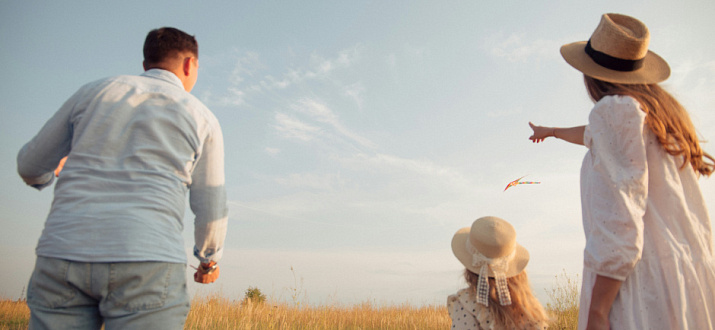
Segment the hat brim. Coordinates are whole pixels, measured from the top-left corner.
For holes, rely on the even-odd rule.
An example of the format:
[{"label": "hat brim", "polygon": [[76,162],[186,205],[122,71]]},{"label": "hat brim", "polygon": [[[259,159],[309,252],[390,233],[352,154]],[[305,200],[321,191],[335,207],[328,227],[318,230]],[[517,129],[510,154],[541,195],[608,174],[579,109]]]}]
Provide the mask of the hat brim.
[{"label": "hat brim", "polygon": [[[472,255],[467,251],[466,242],[469,237],[471,227],[465,227],[456,232],[452,241],[452,250],[456,258],[469,270],[476,274],[479,274],[480,270],[472,265]],[[509,262],[505,277],[512,277],[517,275],[523,271],[527,265],[529,260],[529,254],[527,250],[517,243],[515,257]],[[494,275],[491,269],[489,269],[489,276],[493,277]]]},{"label": "hat brim", "polygon": [[563,45],[560,50],[562,57],[573,67],[588,76],[601,80],[609,82],[627,84],[653,84],[661,82],[667,79],[670,74],[670,68],[666,61],[653,52],[649,51],[645,57],[643,66],[637,70],[633,71],[619,71],[606,68],[598,64],[589,56],[585,52],[586,41],[581,41]]}]

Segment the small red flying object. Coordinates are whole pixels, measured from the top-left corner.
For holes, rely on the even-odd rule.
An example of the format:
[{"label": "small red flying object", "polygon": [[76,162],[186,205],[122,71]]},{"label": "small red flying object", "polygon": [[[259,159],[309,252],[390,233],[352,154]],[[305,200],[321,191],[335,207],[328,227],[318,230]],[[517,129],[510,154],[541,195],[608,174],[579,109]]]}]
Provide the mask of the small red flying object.
[{"label": "small red flying object", "polygon": [[508,184],[504,190],[505,191],[511,187],[514,186],[521,184],[540,184],[541,182],[522,181],[519,181],[525,177],[525,176],[522,177],[513,181]]}]

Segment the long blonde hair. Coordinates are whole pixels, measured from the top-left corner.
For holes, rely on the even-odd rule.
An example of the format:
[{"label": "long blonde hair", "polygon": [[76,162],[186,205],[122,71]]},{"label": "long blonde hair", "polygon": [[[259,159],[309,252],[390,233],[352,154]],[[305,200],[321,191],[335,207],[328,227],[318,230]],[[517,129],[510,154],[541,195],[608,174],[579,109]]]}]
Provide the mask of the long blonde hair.
[{"label": "long blonde hair", "polygon": [[[608,95],[625,95],[630,96],[637,100],[646,114],[645,122],[657,138],[660,144],[670,155],[683,157],[682,169],[689,163],[695,172],[709,177],[715,169],[715,159],[701,149],[694,126],[685,108],[671,95],[657,84],[623,84],[607,82],[584,75],[585,84],[590,97],[595,102]],[[710,160],[709,164],[706,159]]]},{"label": "long blonde hair", "polygon": [[[489,305],[488,307],[490,314],[494,316],[494,322],[498,325],[503,325],[499,328],[515,328],[520,329],[535,328],[543,325],[549,322],[549,318],[540,303],[532,293],[530,284],[525,270],[522,272],[515,276],[507,278],[507,285],[512,301],[511,305],[502,306],[499,301],[496,290],[496,282],[494,278],[489,278]],[[476,296],[479,275],[465,268],[465,279],[469,286],[470,293]]]}]

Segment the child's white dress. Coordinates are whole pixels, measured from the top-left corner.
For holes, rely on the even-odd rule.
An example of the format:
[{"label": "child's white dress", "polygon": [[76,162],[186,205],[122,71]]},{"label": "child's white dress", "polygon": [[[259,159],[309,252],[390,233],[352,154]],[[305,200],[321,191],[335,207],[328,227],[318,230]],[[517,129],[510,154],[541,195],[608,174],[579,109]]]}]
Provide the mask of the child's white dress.
[{"label": "child's white dress", "polygon": [[486,307],[476,302],[476,297],[470,294],[468,289],[462,289],[455,294],[448,297],[447,305],[448,311],[452,320],[452,325],[451,329],[494,329],[494,322],[493,318]]},{"label": "child's white dress", "polygon": [[[487,307],[476,302],[476,297],[472,294],[470,294],[469,289],[461,289],[456,294],[448,296],[447,306],[449,314],[452,320],[452,325],[451,329],[458,329],[462,330],[469,329],[505,329],[504,325],[495,325],[494,318]],[[548,325],[546,322],[530,324],[527,329],[547,329]]]}]

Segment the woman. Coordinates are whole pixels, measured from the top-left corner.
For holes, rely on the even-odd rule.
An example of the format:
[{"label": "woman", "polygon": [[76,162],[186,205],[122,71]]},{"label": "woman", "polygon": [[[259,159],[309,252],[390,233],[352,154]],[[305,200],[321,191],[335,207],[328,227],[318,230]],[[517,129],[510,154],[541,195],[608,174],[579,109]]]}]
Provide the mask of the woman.
[{"label": "woman", "polygon": [[643,23],[632,17],[616,14],[605,14],[588,42],[577,42],[562,46],[560,53],[569,64],[584,74],[587,90],[595,105],[590,114],[588,126],[565,128],[554,128],[531,125],[535,133],[529,138],[534,142],[542,142],[546,137],[553,136],[590,148],[582,164],[581,183],[583,222],[586,238],[583,281],[578,328],[599,329],[686,329],[714,329],[715,322],[715,264],[711,223],[697,180],[700,175],[710,176],[714,170],[713,158],[701,150],[692,122],[685,109],[657,84],[668,78],[670,71],[668,64],[656,54],[648,50],[649,32]]}]

